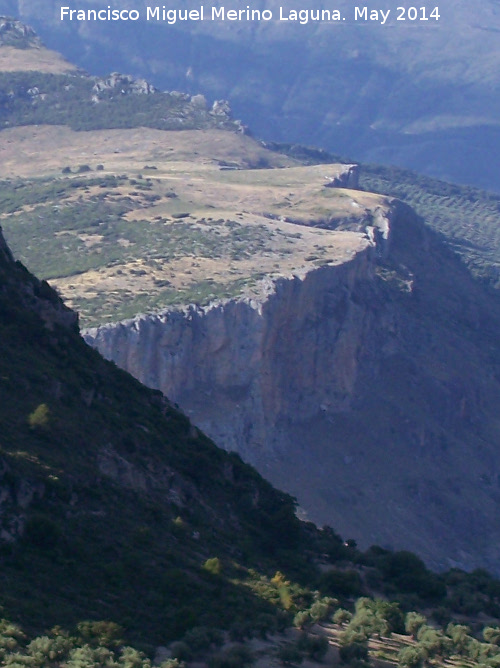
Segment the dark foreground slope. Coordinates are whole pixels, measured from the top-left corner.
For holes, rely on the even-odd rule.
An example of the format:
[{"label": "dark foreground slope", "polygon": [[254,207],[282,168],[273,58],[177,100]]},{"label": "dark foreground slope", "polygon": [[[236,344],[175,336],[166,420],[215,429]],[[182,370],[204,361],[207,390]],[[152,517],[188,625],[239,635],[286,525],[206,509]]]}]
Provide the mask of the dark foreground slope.
[{"label": "dark foreground slope", "polygon": [[210,558],[235,559],[243,563],[278,565],[299,539],[299,524],[294,516],[292,499],[275,490],[236,456],[220,451],[163,398],[104,360],[79,338],[75,314],[67,309],[48,285],[33,278],[20,264],[15,263],[0,236],[0,560],[1,604],[4,614],[39,628],[63,622],[66,626],[86,618],[108,618],[125,626],[131,636],[144,635],[152,642],[180,636],[186,628],[202,623],[219,626],[266,610],[266,604],[251,594],[249,588],[230,583],[229,575],[216,580],[202,565]]}]

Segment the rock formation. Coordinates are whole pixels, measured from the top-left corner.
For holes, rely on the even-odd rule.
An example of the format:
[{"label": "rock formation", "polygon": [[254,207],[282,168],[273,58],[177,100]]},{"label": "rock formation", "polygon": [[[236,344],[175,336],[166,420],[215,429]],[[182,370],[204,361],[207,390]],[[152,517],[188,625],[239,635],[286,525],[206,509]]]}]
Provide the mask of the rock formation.
[{"label": "rock formation", "polygon": [[486,294],[407,206],[395,203],[392,218],[371,221],[366,246],[349,261],[270,282],[259,300],[238,299],[169,311],[87,331],[86,340],[149,386],[161,389],[221,446],[238,451],[272,481],[296,496],[310,519],[332,525],[344,535],[352,535],[365,546],[373,543],[416,551],[435,567],[457,566],[468,568],[484,565],[497,572],[500,535],[495,519],[499,509],[500,462],[497,415],[500,408],[500,353],[496,336],[500,322],[499,300]]}]

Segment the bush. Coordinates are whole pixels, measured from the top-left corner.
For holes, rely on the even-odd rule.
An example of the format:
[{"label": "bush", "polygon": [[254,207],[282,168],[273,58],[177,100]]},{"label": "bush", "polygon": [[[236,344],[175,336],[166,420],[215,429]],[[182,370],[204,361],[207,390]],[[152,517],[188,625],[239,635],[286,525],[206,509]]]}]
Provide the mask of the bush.
[{"label": "bush", "polygon": [[398,654],[398,665],[404,668],[421,668],[424,666],[425,658],[425,653],[423,649],[417,645],[413,646],[407,646],[400,650]]},{"label": "bush", "polygon": [[314,602],[311,606],[309,611],[312,621],[315,623],[327,620],[330,616],[333,610],[334,606],[334,599],[327,597],[325,597]]},{"label": "bush", "polygon": [[26,649],[29,655],[41,660],[40,665],[50,662],[63,660],[68,654],[74,645],[73,639],[60,635],[54,638],[47,636],[40,636],[33,639],[28,645]]},{"label": "bush", "polygon": [[452,641],[448,638],[444,636],[442,632],[425,625],[420,628],[418,635],[419,645],[423,650],[427,658],[436,658],[434,657],[445,658],[451,655]]},{"label": "bush", "polygon": [[351,612],[343,608],[339,608],[334,614],[332,619],[335,624],[341,625],[346,624],[350,622],[353,616]]},{"label": "bush", "polygon": [[293,623],[294,626],[302,630],[311,625],[312,621],[310,613],[308,610],[302,610],[297,613],[294,618]]},{"label": "bush", "polygon": [[28,424],[31,429],[43,429],[47,428],[50,420],[50,410],[46,403],[41,403],[28,417]]},{"label": "bush", "polygon": [[500,627],[485,627],[483,630],[483,637],[486,642],[496,645],[500,645]]},{"label": "bush", "polygon": [[339,654],[341,663],[351,664],[354,661],[362,661],[364,662],[368,660],[368,645],[366,641],[355,640],[341,645],[339,649]]},{"label": "bush", "polygon": [[427,621],[426,617],[416,612],[412,611],[407,613],[405,621],[405,629],[408,634],[415,638],[417,635],[420,628],[426,625]]},{"label": "bush", "polygon": [[469,644],[472,639],[469,634],[470,630],[468,626],[450,623],[446,630],[447,637],[451,638],[455,652],[462,655],[467,655]]},{"label": "bush", "polygon": [[78,632],[84,641],[93,646],[116,647],[122,644],[124,631],[122,627],[115,623],[110,621],[84,621],[77,625]]},{"label": "bush", "polygon": [[220,559],[218,557],[214,557],[206,560],[202,568],[213,575],[218,575],[221,573],[222,567]]},{"label": "bush", "polygon": [[405,631],[405,619],[403,613],[400,608],[398,603],[392,601],[392,603],[378,599],[375,599],[375,605],[376,615],[380,618],[385,621],[387,625],[387,629],[389,633],[396,633],[403,634]]}]

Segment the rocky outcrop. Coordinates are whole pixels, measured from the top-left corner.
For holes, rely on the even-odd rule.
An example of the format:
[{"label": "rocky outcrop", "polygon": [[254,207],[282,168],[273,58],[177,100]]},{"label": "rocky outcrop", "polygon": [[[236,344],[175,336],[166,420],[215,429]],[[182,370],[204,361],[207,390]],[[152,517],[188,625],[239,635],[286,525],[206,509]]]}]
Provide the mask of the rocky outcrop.
[{"label": "rocky outcrop", "polygon": [[267,295],[261,299],[240,299],[213,303],[205,307],[191,306],[85,331],[85,338],[105,356],[129,371],[148,386],[160,389],[171,399],[196,418],[196,423],[226,449],[239,451],[247,460],[256,464],[264,457],[272,459],[274,451],[284,445],[273,434],[276,425],[294,415],[301,420],[311,418],[326,404],[340,410],[348,408],[356,380],[357,356],[364,345],[368,327],[364,310],[352,300],[353,291],[361,282],[369,281],[373,270],[369,245],[353,259],[338,266],[328,266],[303,274],[268,282],[264,289]]},{"label": "rocky outcrop", "polygon": [[325,185],[325,187],[337,187],[353,189],[357,189],[359,186],[359,165],[344,165],[344,171],[337,176],[331,177]]},{"label": "rocky outcrop", "polygon": [[23,48],[28,46],[33,47],[41,46],[41,42],[33,29],[20,21],[4,16],[0,16],[0,46],[17,46]]},{"label": "rocky outcrop", "polygon": [[93,94],[92,99],[95,103],[104,97],[108,97],[115,94],[124,95],[150,95],[158,92],[156,88],[144,79],[137,79],[129,75],[125,75],[115,72],[113,72],[106,78],[96,80],[92,90]]}]

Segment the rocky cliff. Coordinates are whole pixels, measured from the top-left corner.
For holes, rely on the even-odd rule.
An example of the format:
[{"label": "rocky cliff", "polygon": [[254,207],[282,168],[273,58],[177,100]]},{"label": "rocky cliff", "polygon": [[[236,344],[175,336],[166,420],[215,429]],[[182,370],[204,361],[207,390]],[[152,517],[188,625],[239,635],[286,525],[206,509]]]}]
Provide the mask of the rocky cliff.
[{"label": "rocky cliff", "polygon": [[257,462],[274,458],[276,449],[283,446],[275,425],[290,420],[291,416],[301,420],[310,418],[327,405],[339,409],[348,405],[355,385],[357,368],[355,361],[369,329],[365,311],[350,298],[359,283],[371,280],[373,268],[369,246],[351,260],[336,266],[327,266],[287,278],[262,282],[262,299],[243,298],[212,303],[206,307],[190,306],[149,316],[143,316],[115,325],[106,325],[86,332],[86,340],[150,387],[158,388],[187,411],[195,415],[198,424],[227,449],[240,451],[248,461]]},{"label": "rocky cliff", "polygon": [[223,447],[237,450],[275,483],[295,495],[311,520],[330,524],[367,545],[373,543],[415,550],[434,566],[488,567],[496,571],[500,534],[494,522],[499,509],[500,459],[497,448],[499,426],[496,416],[500,408],[500,356],[496,335],[500,326],[499,300],[486,294],[408,207],[394,202],[392,217],[376,219],[366,231],[366,247],[344,262],[267,283],[261,300],[240,299],[165,312],[87,331],[87,341],[150,386],[163,390]]}]

